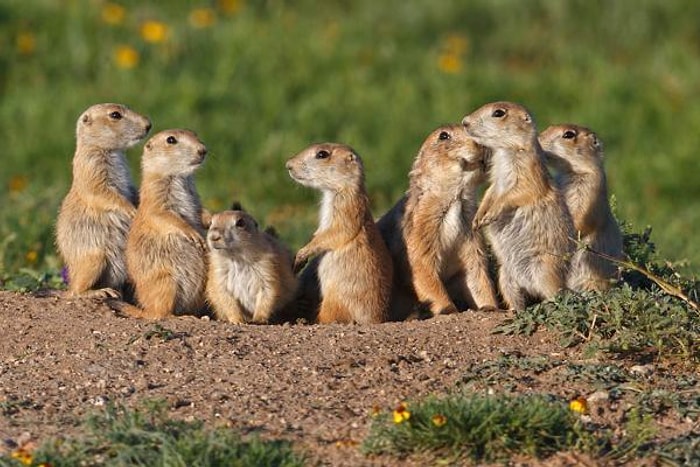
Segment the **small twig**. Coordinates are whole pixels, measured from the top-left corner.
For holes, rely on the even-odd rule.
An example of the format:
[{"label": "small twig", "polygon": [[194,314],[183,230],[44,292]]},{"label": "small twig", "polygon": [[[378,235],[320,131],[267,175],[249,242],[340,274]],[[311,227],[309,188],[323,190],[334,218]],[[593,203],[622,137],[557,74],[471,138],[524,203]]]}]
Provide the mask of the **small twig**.
[{"label": "small twig", "polygon": [[597,319],[597,313],[593,315],[593,317],[592,321],[590,325],[588,336],[586,339],[586,342],[590,342],[590,341],[592,337],[595,326]]},{"label": "small twig", "polygon": [[627,259],[620,259],[595,250],[588,245],[584,245],[586,250],[594,254],[626,268],[640,273],[658,285],[666,293],[683,301],[697,312],[700,312],[700,305],[694,301],[678,287],[673,285],[649,271],[645,268],[638,265]]}]

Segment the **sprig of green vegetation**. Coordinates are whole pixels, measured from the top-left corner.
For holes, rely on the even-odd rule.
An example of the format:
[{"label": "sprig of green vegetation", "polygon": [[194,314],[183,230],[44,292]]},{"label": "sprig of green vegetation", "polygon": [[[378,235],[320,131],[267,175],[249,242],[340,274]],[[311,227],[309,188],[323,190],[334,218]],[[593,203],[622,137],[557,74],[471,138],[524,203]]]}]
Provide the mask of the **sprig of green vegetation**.
[{"label": "sprig of green vegetation", "polygon": [[362,447],[366,454],[379,454],[386,453],[396,455],[427,451],[435,451],[440,455],[468,458],[475,461],[495,462],[506,459],[515,454],[525,454],[537,457],[543,457],[575,445],[578,436],[575,428],[576,418],[564,404],[542,396],[477,396],[453,395],[442,399],[430,398],[418,403],[409,405],[405,408],[411,416],[396,424],[397,419],[392,420],[392,414],[378,416],[371,426],[371,430]]},{"label": "sprig of green vegetation", "polygon": [[201,422],[191,422],[168,419],[164,404],[152,403],[141,409],[130,410],[124,407],[109,405],[102,414],[91,417],[87,423],[89,434],[83,437],[53,440],[42,445],[32,456],[32,465],[46,463],[54,467],[70,467],[78,465],[97,465],[114,467],[129,466],[239,466],[281,466],[292,467],[304,465],[304,458],[293,451],[291,444],[285,441],[264,441],[256,437],[245,439],[231,430],[224,428],[207,429]]},{"label": "sprig of green vegetation", "polygon": [[576,451],[585,453],[603,461],[620,463],[649,456],[697,459],[697,454],[692,454],[693,445],[686,440],[675,440],[659,443],[654,442],[658,430],[651,414],[634,407],[627,412],[619,429],[594,424],[583,417],[557,397],[539,394],[514,396],[501,394],[488,396],[463,393],[456,393],[441,399],[430,397],[422,401],[401,406],[400,413],[377,415],[361,448],[368,455],[380,455],[404,456],[412,454],[428,453],[437,459],[453,462],[468,460],[475,462],[504,462],[516,455],[544,458],[561,451]]}]

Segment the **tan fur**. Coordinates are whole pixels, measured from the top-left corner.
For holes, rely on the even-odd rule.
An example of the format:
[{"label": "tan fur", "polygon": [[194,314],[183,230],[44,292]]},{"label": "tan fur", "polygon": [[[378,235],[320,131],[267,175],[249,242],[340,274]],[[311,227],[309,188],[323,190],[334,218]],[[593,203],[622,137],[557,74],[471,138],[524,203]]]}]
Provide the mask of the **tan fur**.
[{"label": "tan fur", "polygon": [[528,299],[550,299],[565,286],[573,247],[573,224],[564,200],[544,165],[543,152],[538,142],[535,122],[528,110],[517,104],[505,102],[486,104],[462,119],[467,132],[478,143],[491,149],[490,185],[485,193],[473,222],[474,230],[488,225],[488,236],[499,263],[499,288],[508,308],[519,310],[526,306]]},{"label": "tan fur", "polygon": [[[429,306],[432,314],[444,314],[458,311],[454,301],[473,309],[483,308],[494,309],[497,305],[493,285],[488,275],[488,267],[482,235],[471,228],[471,222],[477,208],[477,187],[485,180],[484,161],[486,149],[476,144],[459,125],[447,125],[434,130],[422,145],[409,176],[411,185],[405,196],[377,223],[393,257],[395,268],[395,288],[393,306],[406,306],[406,296]],[[392,315],[407,315],[405,310],[392,310]]]},{"label": "tan fur", "polygon": [[76,149],[73,159],[73,178],[71,187],[61,206],[56,223],[56,246],[69,271],[69,292],[73,295],[84,294],[106,297],[118,297],[126,282],[127,275],[124,250],[128,231],[135,214],[138,199],[125,156],[125,150],[133,146],[145,137],[151,127],[149,119],[119,104],[95,104],[83,112],[77,121],[76,136]]},{"label": "tan fur", "polygon": [[142,160],[142,180],[140,192],[141,201],[129,234],[126,248],[128,272],[135,285],[136,298],[140,307],[122,305],[119,309],[132,316],[151,319],[159,319],[175,314],[199,314],[205,303],[205,284],[207,272],[206,249],[202,219],[202,207],[194,185],[193,173],[203,163],[207,149],[192,131],[175,129],[161,132],[153,136],[145,145]]},{"label": "tan fur", "polygon": [[295,271],[300,269],[311,256],[320,255],[316,264],[310,265],[302,276],[302,286],[305,291],[317,289],[320,294],[320,308],[317,318],[318,323],[340,322],[345,323],[378,323],[387,321],[393,272],[391,257],[372,218],[364,182],[364,171],[361,158],[347,145],[326,143],[311,146],[289,160],[286,165],[291,177],[300,184],[321,190],[323,194],[320,213],[320,224],[311,241],[298,252],[295,259]]},{"label": "tan fur", "polygon": [[[595,133],[588,129],[577,125],[558,125],[550,127],[539,135],[539,140],[546,153],[547,159],[559,173],[557,180],[572,216],[577,237],[595,251],[617,258],[622,258],[622,235],[608,203],[606,174],[603,165],[603,146]],[[616,266],[609,261],[581,247],[574,255],[568,280],[568,287],[575,290],[603,290],[609,288],[617,270]]]},{"label": "tan fur", "polygon": [[264,324],[279,316],[280,312],[293,301],[297,288],[297,279],[292,271],[293,259],[290,252],[273,236],[258,229],[257,223],[252,216],[241,210],[230,210],[213,215],[207,238],[209,249],[209,271],[207,283],[207,297],[218,319],[235,323],[251,323]]}]

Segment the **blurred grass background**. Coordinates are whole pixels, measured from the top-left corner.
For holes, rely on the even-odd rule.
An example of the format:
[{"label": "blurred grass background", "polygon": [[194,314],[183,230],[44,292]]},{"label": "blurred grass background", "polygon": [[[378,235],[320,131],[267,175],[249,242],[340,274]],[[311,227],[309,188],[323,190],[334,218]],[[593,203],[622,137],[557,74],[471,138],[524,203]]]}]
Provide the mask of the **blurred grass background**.
[{"label": "blurred grass background", "polygon": [[[273,224],[292,247],[300,246],[316,227],[316,192],[293,184],[284,168],[284,160],[314,141],[329,140],[349,143],[364,157],[374,214],[381,215],[406,189],[408,169],[425,135],[441,123],[456,122],[481,104],[495,100],[517,100],[533,110],[541,130],[552,123],[575,122],[594,128],[604,141],[611,193],[615,195],[618,216],[640,228],[651,223],[661,255],[672,260],[691,260],[691,270],[699,271],[700,253],[695,247],[700,220],[700,186],[695,173],[700,144],[700,2],[689,0],[642,0],[613,2],[602,0],[383,0],[326,1],[240,0],[147,2],[86,0],[0,0],[0,140],[3,144],[0,169],[0,279],[21,269],[46,270],[60,267],[53,245],[53,224],[59,203],[69,187],[76,118],[91,103],[122,102],[151,117],[155,131],[180,126],[195,130],[209,147],[211,156],[198,175],[198,187],[206,207],[214,211],[226,208],[233,199],[239,200],[264,224]],[[140,147],[128,153],[137,180]]]}]

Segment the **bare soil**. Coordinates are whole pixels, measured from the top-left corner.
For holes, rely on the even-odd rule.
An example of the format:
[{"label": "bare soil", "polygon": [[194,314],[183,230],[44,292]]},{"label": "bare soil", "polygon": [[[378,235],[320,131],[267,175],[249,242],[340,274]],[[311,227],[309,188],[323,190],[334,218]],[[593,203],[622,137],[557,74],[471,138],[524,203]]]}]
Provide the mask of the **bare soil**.
[{"label": "bare soil", "polygon": [[[554,335],[541,331],[529,337],[494,334],[493,330],[509,315],[502,313],[469,312],[427,320],[369,326],[327,325],[243,326],[190,317],[173,318],[157,323],[118,317],[100,300],[49,298],[0,291],[0,434],[6,452],[21,438],[42,441],[51,437],[80,435],[85,417],[110,401],[136,408],[146,400],[165,399],[173,417],[203,420],[210,425],[227,425],[245,434],[257,433],[264,437],[289,439],[309,456],[310,464],[333,465],[425,465],[431,458],[365,457],[358,449],[371,424],[373,408],[390,411],[400,402],[462,390],[477,392],[547,393],[569,398],[598,394],[591,416],[602,424],[622,423],[630,392],[612,398],[607,395],[604,378],[600,384],[570,372],[573,364],[600,366],[605,361],[586,359],[580,350],[562,349]],[[673,366],[638,360],[613,362],[632,377],[636,390],[652,387],[670,387],[675,379]],[[693,420],[668,411],[659,424],[659,438],[693,431]],[[547,365],[531,367],[520,364],[505,369],[494,364],[510,356],[523,362],[546,361]],[[579,456],[565,454],[546,461],[549,465],[572,465],[586,461]]]}]

